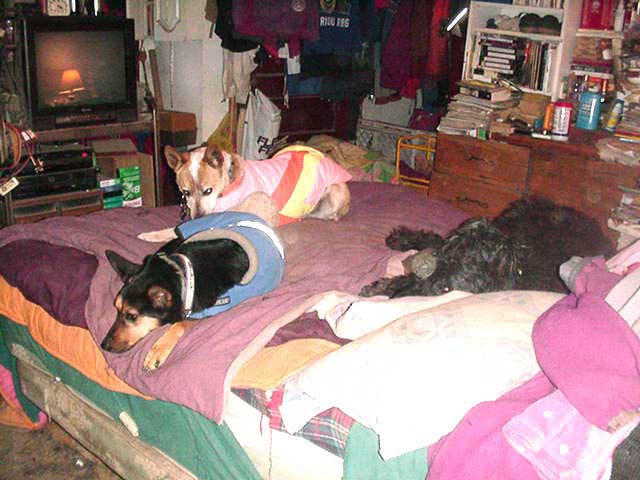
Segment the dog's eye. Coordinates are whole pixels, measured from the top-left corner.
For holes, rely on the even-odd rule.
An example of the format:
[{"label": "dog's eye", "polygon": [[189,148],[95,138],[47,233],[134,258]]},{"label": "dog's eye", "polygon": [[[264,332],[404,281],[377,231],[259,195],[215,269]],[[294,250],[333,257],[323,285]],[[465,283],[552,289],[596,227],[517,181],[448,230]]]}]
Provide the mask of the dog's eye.
[{"label": "dog's eye", "polygon": [[188,190],[182,190],[182,192],[181,192],[184,197],[189,197],[191,194],[192,193]]},{"label": "dog's eye", "polygon": [[129,312],[128,312],[124,314],[124,317],[127,322],[135,322],[137,315],[133,313]]},{"label": "dog's eye", "polygon": [[213,191],[214,190],[210,187],[208,188],[203,191],[203,195],[210,195]]}]

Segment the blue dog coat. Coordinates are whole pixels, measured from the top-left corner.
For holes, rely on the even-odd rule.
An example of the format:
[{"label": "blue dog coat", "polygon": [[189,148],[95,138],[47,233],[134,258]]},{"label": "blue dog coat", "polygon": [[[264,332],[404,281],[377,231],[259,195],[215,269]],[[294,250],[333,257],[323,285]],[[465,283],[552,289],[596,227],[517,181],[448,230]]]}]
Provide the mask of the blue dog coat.
[{"label": "blue dog coat", "polygon": [[[178,226],[175,230],[179,238],[183,238],[187,242],[216,239],[229,239],[238,243],[245,251],[249,258],[249,268],[241,282],[230,289],[221,296],[213,306],[198,312],[190,312],[190,304],[184,307],[189,318],[199,319],[214,315],[225,311],[247,299],[267,293],[277,287],[281,281],[284,273],[284,250],[280,240],[274,231],[261,218],[252,214],[228,211],[209,215],[188,221]],[[193,289],[193,281],[186,281],[192,285],[188,288]],[[186,296],[183,291],[183,301]]]}]

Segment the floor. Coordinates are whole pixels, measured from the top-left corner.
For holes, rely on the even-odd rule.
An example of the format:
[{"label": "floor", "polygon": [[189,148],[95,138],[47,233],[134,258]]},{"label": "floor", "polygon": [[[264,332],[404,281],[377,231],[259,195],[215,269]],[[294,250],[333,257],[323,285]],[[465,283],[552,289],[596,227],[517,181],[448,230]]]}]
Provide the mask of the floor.
[{"label": "floor", "polygon": [[[42,478],[48,480],[122,480],[119,476],[112,471],[63,431],[60,426],[52,422],[47,425],[43,430],[31,431],[0,425],[0,480],[17,480],[37,478]],[[4,406],[0,397],[0,410]]]}]

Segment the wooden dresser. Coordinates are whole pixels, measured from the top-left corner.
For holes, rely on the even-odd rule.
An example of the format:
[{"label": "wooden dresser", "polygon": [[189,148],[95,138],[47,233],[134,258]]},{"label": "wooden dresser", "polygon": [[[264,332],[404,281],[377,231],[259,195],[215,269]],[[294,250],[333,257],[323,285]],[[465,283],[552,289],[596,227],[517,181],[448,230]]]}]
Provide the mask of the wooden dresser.
[{"label": "wooden dresser", "polygon": [[599,137],[595,134],[574,137],[568,142],[535,139],[525,135],[513,135],[496,140],[478,140],[470,137],[438,134],[435,163],[429,195],[434,198],[444,200],[475,216],[496,216],[513,201],[523,196],[539,196],[548,198],[559,204],[573,207],[590,215],[598,221],[607,235],[616,238],[618,233],[608,229],[606,225],[610,210],[618,205],[621,195],[618,185],[633,187],[640,174],[640,168],[602,161],[598,157],[595,144]]}]

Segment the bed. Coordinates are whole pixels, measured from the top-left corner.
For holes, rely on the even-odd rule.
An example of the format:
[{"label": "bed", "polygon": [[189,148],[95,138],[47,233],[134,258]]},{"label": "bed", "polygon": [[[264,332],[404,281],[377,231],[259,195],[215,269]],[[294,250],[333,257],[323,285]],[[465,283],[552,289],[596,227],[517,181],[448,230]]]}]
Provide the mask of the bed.
[{"label": "bed", "polygon": [[[143,357],[162,331],[153,332],[125,354],[110,354],[97,347],[116,315],[112,302],[120,283],[103,255],[108,247],[136,261],[158,247],[137,239],[137,234],[177,224],[179,207],[115,209],[78,217],[62,217],[0,230],[0,391],[11,408],[12,422],[36,429],[46,421],[45,412],[125,478],[420,479],[434,467],[433,478],[472,478],[452,476],[445,464],[460,465],[459,440],[467,444],[467,459],[493,458],[505,446],[497,441],[468,453],[480,441],[462,427],[475,408],[499,404],[504,397],[509,405],[523,407],[551,394],[567,377],[552,366],[542,370],[535,356],[548,351],[553,366],[567,346],[558,344],[554,330],[533,332],[542,317],[567,310],[574,310],[577,303],[562,304],[562,295],[545,292],[501,292],[477,295],[454,291],[440,297],[390,300],[384,298],[360,299],[355,295],[363,285],[392,271],[400,260],[384,244],[385,235],[398,224],[445,233],[467,217],[461,211],[404,186],[369,182],[352,182],[352,210],[338,222],[306,220],[277,229],[286,251],[286,273],[278,289],[197,324],[180,342],[162,367],[153,373],[142,372]],[[640,391],[627,372],[613,372],[605,361],[599,371],[607,372],[612,391],[633,387],[631,396],[600,398],[596,407],[582,395],[574,403],[596,425],[617,409],[640,405]],[[625,322],[613,328],[631,347],[619,361],[625,364],[639,354],[634,333]],[[520,469],[523,456],[515,454],[507,462]],[[620,274],[613,274],[599,289],[611,288]],[[563,393],[573,398],[573,376]],[[514,416],[519,411],[500,409],[497,414]],[[585,338],[581,349],[589,351],[591,338]],[[566,329],[583,329],[569,321]]]}]

